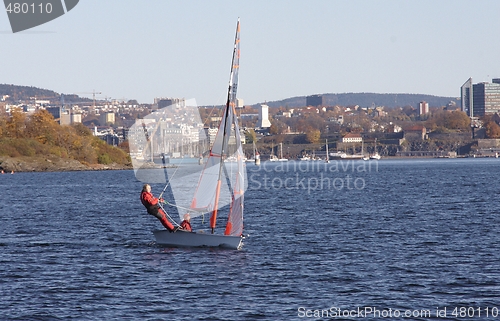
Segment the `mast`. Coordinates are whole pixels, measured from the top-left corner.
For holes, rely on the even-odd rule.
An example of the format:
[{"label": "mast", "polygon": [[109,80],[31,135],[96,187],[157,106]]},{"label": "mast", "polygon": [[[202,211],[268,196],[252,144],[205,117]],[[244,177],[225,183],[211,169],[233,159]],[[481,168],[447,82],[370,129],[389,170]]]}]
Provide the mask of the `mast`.
[{"label": "mast", "polygon": [[326,162],[329,163],[329,154],[328,147],[328,143],[327,139],[325,140],[326,144]]},{"label": "mast", "polygon": [[[224,122],[222,147],[221,154],[220,164],[216,189],[214,206],[210,220],[211,231],[213,235],[215,230],[218,208],[218,204],[220,196],[220,191],[222,180],[222,175],[224,164],[224,153],[226,153],[229,135],[228,136],[227,131],[231,132],[231,124],[228,122],[229,118],[230,109],[234,109],[235,105],[237,86],[239,63],[239,55],[240,57],[239,44],[240,22],[238,17],[233,53],[227,99],[224,114],[223,122]],[[235,134],[238,129],[236,125],[235,130]],[[235,115],[231,118],[234,119]]]}]

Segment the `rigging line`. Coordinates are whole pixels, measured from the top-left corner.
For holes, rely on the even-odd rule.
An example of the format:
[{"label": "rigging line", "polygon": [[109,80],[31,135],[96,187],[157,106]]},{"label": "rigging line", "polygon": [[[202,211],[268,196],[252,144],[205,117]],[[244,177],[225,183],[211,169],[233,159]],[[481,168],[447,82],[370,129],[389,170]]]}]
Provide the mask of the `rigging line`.
[{"label": "rigging line", "polygon": [[204,212],[200,211],[193,210],[192,208],[189,208],[174,204],[167,202],[167,204],[173,207],[174,207],[178,208],[183,209],[189,212],[193,212],[205,214]]},{"label": "rigging line", "polygon": [[214,109],[215,109],[215,104],[210,111],[210,112],[206,117],[203,123],[204,128],[205,127],[212,114]]},{"label": "rigging line", "polygon": [[176,227],[180,227],[180,225],[173,219],[172,218],[168,213],[163,207],[161,203],[159,201],[159,204],[158,202],[159,206],[170,220],[171,221],[176,225],[178,226]]},{"label": "rigging line", "polygon": [[[180,166],[176,166],[176,168],[174,172],[171,177],[168,176],[168,173],[165,161],[165,152],[162,159],[162,160],[164,167],[164,171],[167,175],[166,175],[168,179],[167,183],[161,193],[159,198],[161,198],[161,197],[164,193],[170,184],[171,179],[172,180]],[[184,160],[185,159],[182,159],[179,165],[182,165]]]},{"label": "rigging line", "polygon": [[[171,178],[172,180],[175,175],[180,166],[177,166],[174,172],[171,177],[168,177],[168,173],[164,162],[164,164],[164,172],[166,172],[168,179],[167,183],[161,193],[159,197],[157,198],[161,198],[164,193],[170,184]],[[163,163],[164,161],[163,159]],[[181,163],[182,165],[182,162]]]},{"label": "rigging line", "polygon": [[[212,109],[211,109],[209,114],[205,119],[203,122],[203,126],[205,126],[207,123],[216,107],[217,106],[225,106],[221,104],[222,105],[213,105]],[[218,102],[218,103],[222,101],[222,98],[227,94],[224,92],[222,92],[218,99],[215,101]],[[223,110],[223,108],[220,109]]]},{"label": "rigging line", "polygon": [[[207,123],[211,117],[212,114],[216,108],[216,106],[220,106],[218,105],[213,105],[209,113],[206,117],[204,121],[203,122],[203,126],[206,126],[207,124]],[[226,93],[222,93],[217,100],[217,102],[221,101],[221,99],[225,94]]]},{"label": "rigging line", "polygon": [[162,158],[162,160],[165,177],[169,179],[168,180],[166,185],[160,194],[161,195],[157,198],[160,199],[161,199],[168,186],[170,182],[170,178],[168,178],[168,171],[167,171],[165,159],[165,153],[163,153]]}]

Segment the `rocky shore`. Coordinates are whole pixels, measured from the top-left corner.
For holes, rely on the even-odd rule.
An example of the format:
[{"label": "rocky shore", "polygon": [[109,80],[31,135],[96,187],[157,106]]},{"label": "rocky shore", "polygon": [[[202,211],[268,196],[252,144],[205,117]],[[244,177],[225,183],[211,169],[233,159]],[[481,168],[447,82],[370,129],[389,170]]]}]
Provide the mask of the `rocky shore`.
[{"label": "rocky shore", "polygon": [[73,159],[61,158],[54,156],[14,157],[0,156],[0,169],[7,173],[8,172],[47,172],[70,171],[106,170],[113,170],[132,169],[132,164],[123,165],[114,163],[109,165],[97,164],[83,164]]}]

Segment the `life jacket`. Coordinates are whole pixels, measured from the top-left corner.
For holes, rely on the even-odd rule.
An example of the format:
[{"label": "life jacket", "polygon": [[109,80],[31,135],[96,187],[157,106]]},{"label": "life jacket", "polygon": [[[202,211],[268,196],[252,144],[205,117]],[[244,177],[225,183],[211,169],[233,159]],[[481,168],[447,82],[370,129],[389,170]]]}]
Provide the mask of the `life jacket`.
[{"label": "life jacket", "polygon": [[190,222],[189,222],[185,220],[183,220],[180,225],[182,229],[183,229],[187,231],[191,232],[192,230]]},{"label": "life jacket", "polygon": [[146,208],[148,212],[153,212],[158,209],[157,203],[158,205],[158,199],[153,196],[152,193],[149,193],[145,191],[144,190],[141,194],[140,198],[142,203]]}]

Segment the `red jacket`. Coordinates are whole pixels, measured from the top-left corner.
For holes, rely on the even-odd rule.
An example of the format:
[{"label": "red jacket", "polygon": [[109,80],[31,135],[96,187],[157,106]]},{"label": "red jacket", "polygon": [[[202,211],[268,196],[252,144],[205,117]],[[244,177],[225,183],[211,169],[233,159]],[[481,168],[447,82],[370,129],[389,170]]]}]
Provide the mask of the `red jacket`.
[{"label": "red jacket", "polygon": [[158,204],[158,199],[154,197],[152,193],[149,193],[145,191],[144,190],[141,194],[140,198],[142,203],[148,210],[154,206]]},{"label": "red jacket", "polygon": [[185,220],[183,220],[180,225],[182,229],[183,229],[187,231],[191,232],[192,230],[190,222],[189,222]]}]

